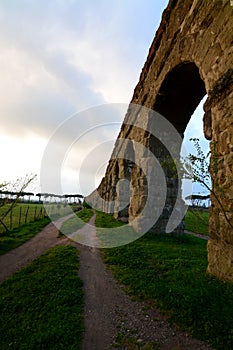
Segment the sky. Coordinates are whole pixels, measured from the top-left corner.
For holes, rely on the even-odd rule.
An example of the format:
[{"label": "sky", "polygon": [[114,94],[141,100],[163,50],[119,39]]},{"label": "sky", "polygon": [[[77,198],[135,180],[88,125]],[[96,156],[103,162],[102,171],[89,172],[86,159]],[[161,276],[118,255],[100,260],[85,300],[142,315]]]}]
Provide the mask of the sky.
[{"label": "sky", "polygon": [[[101,0],[97,1],[93,0],[39,0],[0,0],[0,78],[0,115],[1,119],[0,130],[1,166],[0,182],[14,180],[27,174],[38,174],[38,179],[31,191],[40,192],[40,176],[42,167],[45,176],[44,163],[45,155],[52,140],[56,141],[56,153],[65,152],[61,172],[63,193],[81,193],[87,195],[97,186],[103,174],[125,113],[123,106],[129,103],[131,99],[150,46],[161,19],[162,12],[169,0]],[[98,125],[98,113],[83,113],[83,111],[93,111],[97,105],[120,104],[120,110],[110,116],[106,114],[102,119],[102,125]],[[203,138],[202,123],[194,119],[187,134],[187,139],[192,136]],[[100,159],[93,176],[93,168],[89,169],[85,160],[94,149],[96,159]],[[46,174],[49,179],[46,190],[51,192],[56,190],[53,186],[52,169],[52,158],[50,164],[47,163]],[[76,125],[71,131],[67,126],[71,117],[76,115]],[[83,186],[80,187],[79,174],[83,163],[85,166],[82,171]],[[201,106],[196,114],[201,121],[203,113]],[[82,136],[75,139],[75,133]]]}]

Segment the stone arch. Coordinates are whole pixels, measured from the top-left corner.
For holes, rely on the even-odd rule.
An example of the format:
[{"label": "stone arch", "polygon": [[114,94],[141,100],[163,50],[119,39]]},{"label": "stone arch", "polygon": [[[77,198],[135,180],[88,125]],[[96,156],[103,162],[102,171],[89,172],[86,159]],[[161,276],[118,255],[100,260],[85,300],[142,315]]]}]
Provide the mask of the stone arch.
[{"label": "stone arch", "polygon": [[182,62],[170,70],[167,74],[157,94],[153,109],[168,119],[175,127],[182,136],[188,123],[197,106],[206,94],[205,85],[200,75],[199,70],[196,64],[192,62]]},{"label": "stone arch", "polygon": [[[184,61],[171,68],[164,78],[158,92],[155,97],[155,101],[153,105],[152,109],[164,116],[176,129],[182,138],[192,115],[202,99],[206,94],[205,84],[200,74],[199,69],[195,63],[190,61]],[[180,201],[182,201],[181,190],[179,193],[178,188],[181,187],[181,183],[178,183],[177,176],[170,172],[166,172],[167,188],[167,196],[163,212],[157,222],[151,229],[160,232],[165,232],[167,223],[174,207],[178,196],[180,196]],[[168,154],[166,148],[161,145],[159,141],[149,136],[150,140],[147,144],[160,162],[162,165]],[[129,209],[133,220],[136,215],[138,210],[137,206],[138,198],[137,197],[131,201]],[[183,220],[174,232],[182,232],[184,225]],[[136,177],[138,182],[136,185],[133,180],[134,187],[140,187],[138,178],[143,177],[135,172],[135,179]],[[160,149],[159,154],[157,153],[156,148]],[[148,137],[145,132],[144,139]],[[177,189],[175,194],[175,189]]]},{"label": "stone arch", "polygon": [[[211,198],[212,205],[210,210],[208,252],[208,271],[220,278],[233,281],[233,171],[233,89],[233,63],[233,7],[229,0],[208,0],[204,1],[194,0],[170,0],[162,16],[161,23],[150,48],[146,62],[142,70],[139,81],[133,93],[132,103],[145,106],[151,109],[155,108],[172,122],[182,134],[192,113],[203,95],[207,93],[208,97],[204,105],[204,126],[205,136],[211,140],[210,148],[214,148],[218,159],[215,171],[211,174],[214,192],[220,187],[223,194],[224,208],[231,225],[227,223],[215,197]],[[112,186],[113,179],[121,178],[121,174],[127,173],[127,162],[120,162],[111,159],[104,178],[97,190],[103,198],[107,198],[105,193],[111,193],[111,197],[115,198],[116,193]],[[139,170],[134,167],[131,173],[132,181],[138,189],[131,199],[129,215],[133,218],[143,205],[146,191],[146,185],[143,177]],[[137,141],[146,146],[150,141],[148,133],[124,122],[118,137]],[[126,115],[125,122],[130,116],[130,109]],[[186,96],[185,103],[181,101],[181,96]],[[95,197],[94,193],[89,198],[90,202]],[[118,175],[116,169],[117,162],[119,166]],[[114,151],[117,155],[117,144]],[[173,90],[174,85],[173,80],[177,89]],[[178,95],[178,103],[175,101]],[[179,79],[180,84],[176,85]]]}]

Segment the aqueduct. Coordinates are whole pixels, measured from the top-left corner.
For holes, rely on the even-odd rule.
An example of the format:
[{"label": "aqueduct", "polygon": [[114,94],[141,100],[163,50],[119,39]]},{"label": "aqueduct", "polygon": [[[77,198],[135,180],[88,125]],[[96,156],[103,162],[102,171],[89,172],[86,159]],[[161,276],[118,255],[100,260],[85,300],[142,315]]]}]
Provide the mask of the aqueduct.
[{"label": "aqueduct", "polygon": [[[207,94],[207,99],[204,105],[204,129],[205,135],[211,142],[211,147],[215,145],[217,157],[217,163],[215,171],[211,173],[213,189],[217,193],[220,187],[225,213],[229,219],[228,223],[216,199],[212,194],[209,223],[208,260],[208,271],[221,279],[233,281],[233,131],[233,37],[233,7],[230,0],[170,0],[168,5],[163,14],[161,23],[150,48],[147,60],[142,70],[139,82],[136,87],[131,102],[155,110],[167,118],[175,127],[182,136],[191,116],[203,97]],[[107,202],[119,196],[116,185],[119,179],[129,178],[134,190],[133,195],[129,195],[129,206],[120,212],[117,207],[113,208],[117,216],[128,216],[129,222],[138,215],[143,206],[148,193],[144,175],[138,167],[133,164],[122,159],[112,159],[109,163],[106,173],[97,191]],[[148,132],[136,126],[128,125],[124,120],[118,139],[130,139],[150,147],[161,158],[165,157],[166,151],[162,150],[159,144]],[[155,229],[163,231],[173,208],[177,195],[178,182],[167,175],[167,184],[168,190],[164,210],[157,223]],[[129,118],[130,109],[125,118]],[[117,152],[117,143],[113,152]],[[139,113],[136,118],[142,118]]]}]

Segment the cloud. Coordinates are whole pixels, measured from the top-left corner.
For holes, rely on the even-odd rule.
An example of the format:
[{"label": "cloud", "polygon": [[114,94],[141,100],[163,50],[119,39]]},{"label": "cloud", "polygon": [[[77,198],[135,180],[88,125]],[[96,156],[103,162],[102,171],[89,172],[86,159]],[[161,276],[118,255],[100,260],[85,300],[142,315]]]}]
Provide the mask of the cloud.
[{"label": "cloud", "polygon": [[0,183],[4,181],[15,180],[19,177],[23,177],[27,174],[39,174],[40,166],[40,161],[42,157],[44,149],[46,145],[46,139],[36,137],[36,138],[31,135],[31,137],[22,138],[18,138],[6,136],[1,136],[0,140],[1,156],[1,166]]},{"label": "cloud", "polygon": [[[92,104],[94,105],[103,102],[103,99],[99,93],[93,93],[89,87],[90,83],[90,77],[70,64],[65,62],[64,58],[52,55],[41,63],[29,60],[27,65],[12,68],[12,76],[4,80],[8,85],[8,89],[3,85],[1,91],[4,97],[5,103],[0,106],[1,119],[7,132],[19,134],[19,131],[23,132],[27,130],[28,132],[33,131],[48,137],[54,131],[57,126],[72,114]],[[18,63],[23,60],[27,62],[27,57],[19,57],[18,53]]]},{"label": "cloud", "polygon": [[92,91],[90,87],[91,81],[90,75],[84,72],[70,63],[67,56],[66,58],[62,52],[44,53],[39,57],[33,58],[34,52],[29,52],[12,48],[3,52],[0,58],[0,63],[3,74],[0,83],[0,91],[4,102],[0,107],[0,112],[2,123],[4,123],[4,127],[8,133],[15,133],[32,130],[41,132],[47,135],[52,133],[57,126],[68,117],[75,112],[88,106],[103,103],[104,100],[100,93]]},{"label": "cloud", "polygon": [[[81,109],[97,104],[108,102],[129,102],[132,92],[132,88],[136,83],[155,29],[153,21],[145,20],[149,13],[145,9],[152,6],[152,2],[130,1],[126,3],[122,1],[72,1],[53,0],[48,2],[44,0],[39,2],[23,0],[19,2],[0,2],[1,15],[0,20],[2,30],[0,34],[1,53],[0,57],[1,77],[0,86],[1,96],[4,96],[4,103],[0,110],[1,117],[8,132],[13,131],[19,127],[21,131],[35,127],[46,134],[69,115]],[[148,29],[152,30],[145,41]],[[162,15],[158,11],[158,19]]]},{"label": "cloud", "polygon": [[80,185],[85,194],[89,194],[96,183],[96,176],[100,182],[100,176],[104,174],[103,170],[99,172],[99,169],[106,166],[111,155],[116,136],[119,131],[122,119],[126,112],[128,104],[107,104],[105,105],[97,106],[74,115],[59,127],[51,138],[45,150],[41,169],[41,173],[43,185],[43,191],[48,191],[51,187],[56,193],[61,193],[61,185],[60,181],[54,181],[54,179],[58,179],[62,173],[62,187],[67,188],[67,178],[70,184],[73,178],[73,186],[77,183],[77,179],[81,176],[82,180],[79,187],[76,191],[80,191]]},{"label": "cloud", "polygon": [[[7,151],[16,170],[19,163],[14,157],[13,149],[18,147],[22,151],[14,153],[21,161],[20,172],[24,168],[26,173],[34,153],[33,162],[40,164],[41,154],[45,147],[45,141],[49,139],[59,125],[64,124],[71,115],[92,106],[115,102],[124,102],[129,103],[156,29],[160,21],[162,9],[167,6],[167,0],[156,3],[151,0],[115,0],[111,1],[103,0],[97,1],[65,0],[11,1],[0,2],[0,43],[1,47],[0,58],[0,94],[1,98],[0,113],[1,121],[0,132],[3,137],[8,137]],[[73,155],[77,154],[81,159],[90,148],[109,138],[115,139],[120,127],[109,129],[109,122],[123,121],[124,115],[110,111],[103,116],[102,122],[108,125],[100,129],[88,138],[84,138],[74,148]],[[71,130],[65,130],[58,138],[58,144],[66,145],[70,137],[75,135],[76,129],[89,130],[91,125],[95,127],[98,123],[99,115],[90,113],[82,117],[81,123]],[[67,171],[76,171],[72,163],[75,156],[70,156],[70,160],[67,164]],[[4,168],[11,170],[9,158],[4,157]],[[96,154],[96,158],[102,159],[100,149]]]}]

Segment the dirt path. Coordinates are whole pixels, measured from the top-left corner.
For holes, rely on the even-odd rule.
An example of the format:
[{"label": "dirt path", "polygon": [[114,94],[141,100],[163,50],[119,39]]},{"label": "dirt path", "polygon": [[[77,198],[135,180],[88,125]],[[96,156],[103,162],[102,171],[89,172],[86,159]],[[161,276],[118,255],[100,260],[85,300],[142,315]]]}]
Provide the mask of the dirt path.
[{"label": "dirt path", "polygon": [[[58,244],[71,244],[77,247],[80,252],[80,269],[79,274],[84,283],[85,301],[84,317],[85,329],[82,346],[82,350],[105,350],[116,349],[113,345],[115,339],[117,335],[134,338],[138,344],[142,346],[147,342],[154,342],[159,345],[159,350],[209,350],[212,348],[197,340],[192,339],[184,333],[179,331],[176,327],[169,324],[164,317],[162,317],[156,309],[151,307],[146,303],[133,301],[125,294],[122,287],[117,284],[110,270],[108,270],[102,260],[99,248],[93,248],[70,241],[66,238],[62,239],[58,239],[58,230],[53,224],[49,224],[48,226],[33,238],[21,246],[4,255],[0,256],[0,281],[2,281],[15,272],[19,270],[51,247]],[[88,225],[82,228],[82,235],[86,232],[90,232],[90,238],[93,243],[96,239],[96,234],[94,226],[95,216],[93,216],[89,223],[93,226]],[[68,217],[56,221],[60,225],[69,218]],[[129,349],[128,345],[121,345],[118,349]]]},{"label": "dirt path", "polygon": [[83,226],[83,227],[76,231],[71,234],[69,234],[69,238],[74,241],[79,243],[81,245],[92,247],[100,247],[101,245],[97,237],[96,232],[95,224],[96,214],[94,214],[87,224]]},{"label": "dirt path", "polygon": [[44,228],[44,229],[31,239],[22,245],[16,248],[5,254],[0,256],[0,283],[12,274],[18,271],[43,253],[48,249],[53,246],[57,244],[67,244],[68,240],[67,238],[61,239],[58,238],[58,227],[60,227],[64,221],[73,216],[73,214],[69,215],[56,221],[56,226],[51,223]]},{"label": "dirt path", "polygon": [[[192,339],[165,320],[155,308],[151,308],[147,303],[133,301],[124,293],[123,289],[116,282],[111,272],[106,267],[102,260],[99,249],[76,244],[77,247],[80,252],[80,262],[81,266],[79,274],[84,283],[85,301],[84,317],[85,329],[82,350],[105,350],[116,349],[116,347],[112,346],[117,335],[129,337],[133,337],[138,344],[142,345],[148,342],[154,342],[159,345],[159,350],[172,350],[176,349],[183,350],[206,350],[212,348],[202,342]],[[119,349],[128,349],[127,345],[122,345]],[[90,220],[90,224],[94,224],[94,217]]]}]

